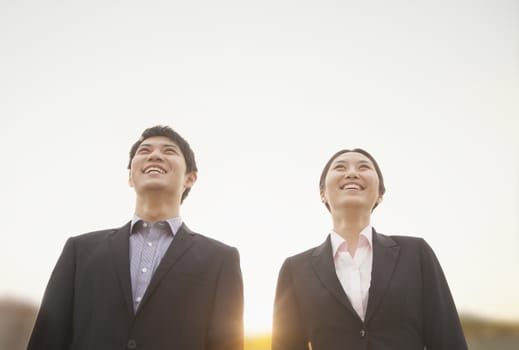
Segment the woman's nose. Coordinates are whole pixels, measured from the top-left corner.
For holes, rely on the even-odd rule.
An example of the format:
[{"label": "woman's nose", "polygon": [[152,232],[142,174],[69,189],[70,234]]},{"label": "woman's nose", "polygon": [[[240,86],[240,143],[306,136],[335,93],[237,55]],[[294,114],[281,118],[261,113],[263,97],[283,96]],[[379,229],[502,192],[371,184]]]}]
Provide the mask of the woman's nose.
[{"label": "woman's nose", "polygon": [[352,167],[345,172],[345,177],[348,178],[358,178],[358,170]]}]

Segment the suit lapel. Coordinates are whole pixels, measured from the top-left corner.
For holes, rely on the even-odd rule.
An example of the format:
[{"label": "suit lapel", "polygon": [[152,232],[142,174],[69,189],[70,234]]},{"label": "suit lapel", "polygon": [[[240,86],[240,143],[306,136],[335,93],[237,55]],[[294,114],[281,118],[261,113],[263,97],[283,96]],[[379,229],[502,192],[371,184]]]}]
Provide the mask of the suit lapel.
[{"label": "suit lapel", "polygon": [[116,271],[120,284],[125,302],[126,302],[128,311],[130,316],[133,316],[133,308],[130,269],[129,254],[129,243],[130,221],[127,224],[113,233],[109,240]]},{"label": "suit lapel", "polygon": [[316,274],[321,282],[338,301],[343,305],[356,317],[360,319],[358,315],[352,306],[346,294],[343,289],[337,276],[333,259],[330,236],[329,235],[324,243],[316,248],[312,254],[312,264]]},{"label": "suit lapel", "polygon": [[171,268],[175,263],[194,243],[193,233],[183,224],[182,224],[171,243],[153,276],[146,290],[137,312],[142,309],[149,298]]},{"label": "suit lapel", "polygon": [[369,291],[369,297],[365,320],[367,323],[373,315],[376,309],[380,303],[389,285],[398,259],[400,248],[394,240],[387,236],[379,234],[373,229],[373,259],[371,285]]}]

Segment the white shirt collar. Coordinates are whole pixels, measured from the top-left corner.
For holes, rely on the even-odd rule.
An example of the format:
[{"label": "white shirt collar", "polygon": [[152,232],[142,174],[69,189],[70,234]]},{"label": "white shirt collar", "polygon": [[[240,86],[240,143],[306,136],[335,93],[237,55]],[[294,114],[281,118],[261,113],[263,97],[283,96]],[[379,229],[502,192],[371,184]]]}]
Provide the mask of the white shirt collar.
[{"label": "white shirt collar", "polygon": [[[335,231],[331,230],[330,234],[332,250],[332,256],[335,257],[337,252],[339,248],[346,240],[341,236],[337,233]],[[366,239],[370,247],[372,247],[372,226],[369,224],[360,232],[359,237],[359,241],[363,237]]]}]

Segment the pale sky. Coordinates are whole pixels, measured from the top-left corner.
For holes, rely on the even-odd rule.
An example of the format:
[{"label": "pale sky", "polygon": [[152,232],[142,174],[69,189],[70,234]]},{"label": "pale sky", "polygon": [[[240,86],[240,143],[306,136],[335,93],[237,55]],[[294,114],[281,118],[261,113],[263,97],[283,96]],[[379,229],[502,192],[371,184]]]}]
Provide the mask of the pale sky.
[{"label": "pale sky", "polygon": [[0,264],[4,269],[0,284],[0,296],[19,297],[38,304],[54,265],[68,237],[95,230],[122,226],[133,216],[134,193],[127,183],[128,150],[144,128],[157,124],[171,125],[192,144],[199,167],[199,179],[180,210],[189,228],[239,248],[246,294],[245,326],[248,333],[270,332],[274,291],[279,268],[286,257],[322,243],[331,228],[331,220],[318,195],[319,174],[328,158],[340,148],[364,147],[376,157],[385,177],[387,191],[383,203],[375,210],[371,223],[380,233],[422,236],[434,249],[442,265],[459,311],[495,318],[519,321],[519,1],[402,1],[287,1],[70,1],[2,0],[0,4],[0,115],[2,122],[0,219],[2,224]]}]

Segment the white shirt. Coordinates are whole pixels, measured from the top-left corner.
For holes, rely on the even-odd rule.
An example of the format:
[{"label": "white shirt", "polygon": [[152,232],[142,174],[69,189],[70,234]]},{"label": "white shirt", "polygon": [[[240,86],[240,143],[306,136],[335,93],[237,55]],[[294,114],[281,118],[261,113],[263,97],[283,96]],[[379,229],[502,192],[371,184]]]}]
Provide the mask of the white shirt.
[{"label": "white shirt", "polygon": [[354,309],[362,320],[364,320],[367,306],[371,277],[373,256],[372,241],[372,227],[369,225],[360,232],[358,245],[353,258],[348,251],[348,243],[340,235],[333,231],[330,233],[331,237],[332,252],[337,276]]}]

